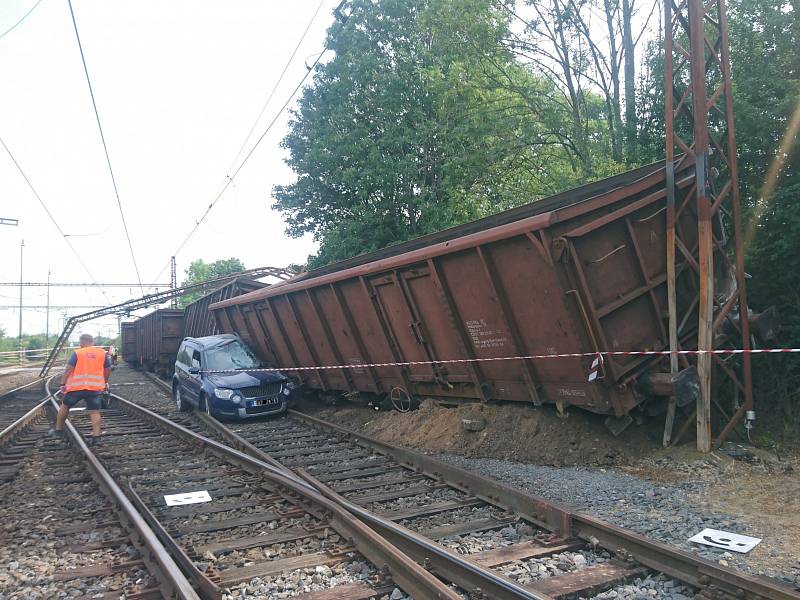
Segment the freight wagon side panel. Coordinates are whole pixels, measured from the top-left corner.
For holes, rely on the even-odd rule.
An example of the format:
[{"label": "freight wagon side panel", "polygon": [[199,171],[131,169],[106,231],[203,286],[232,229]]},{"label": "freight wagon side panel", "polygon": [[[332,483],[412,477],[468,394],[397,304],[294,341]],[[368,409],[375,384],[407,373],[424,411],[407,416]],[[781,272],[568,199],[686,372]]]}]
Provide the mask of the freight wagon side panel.
[{"label": "freight wagon side panel", "polygon": [[122,359],[131,364],[135,364],[138,356],[137,353],[136,326],[135,322],[125,322],[121,324],[121,333]]},{"label": "freight wagon side panel", "polygon": [[[307,371],[294,371],[313,389],[388,393],[393,387],[403,387],[412,394],[480,400],[511,400],[576,405],[598,413],[623,415],[641,399],[631,385],[645,370],[654,368],[660,359],[628,356],[606,358],[598,380],[587,381],[595,352],[667,348],[665,212],[666,194],[663,169],[632,180],[612,178],[607,189],[593,185],[482,221],[501,224],[484,228],[472,223],[430,237],[438,242],[426,247],[417,240],[373,254],[379,258],[369,263],[363,257],[343,262],[351,268],[326,267],[321,275],[250,294],[212,306],[231,333],[247,328],[261,356],[272,355],[279,367],[313,367]],[[677,173],[678,228],[689,242],[696,220],[691,203],[682,204],[692,185],[692,173]],[[692,309],[692,278],[685,272],[678,277],[679,311]],[[313,369],[321,365],[381,363],[407,363],[351,369]],[[257,304],[258,319],[231,317],[232,311]],[[680,335],[688,340],[693,325],[689,322]],[[587,354],[579,357],[543,358],[563,354]],[[544,357],[519,360],[512,357],[532,355]]]},{"label": "freight wagon side panel", "polygon": [[184,311],[185,322],[184,333],[185,337],[199,337],[215,335],[223,331],[216,321],[214,315],[209,309],[211,304],[266,287],[266,284],[243,278],[235,280],[187,305]]},{"label": "freight wagon side panel", "polygon": [[[343,310],[336,291],[329,286],[321,286],[307,291],[307,296],[315,318],[318,323],[326,344],[323,348],[328,348],[330,352],[329,357],[332,362],[323,364],[351,365],[364,363],[355,337],[357,333],[353,330],[354,322]],[[380,391],[376,382],[364,368],[346,368],[334,371],[339,376],[330,384],[342,386],[336,389],[351,390],[357,390],[376,393]]]},{"label": "freight wagon side panel", "polygon": [[169,310],[165,311],[160,311],[156,318],[158,323],[158,336],[155,341],[157,346],[156,361],[158,365],[157,369],[160,373],[169,375],[173,371],[178,349],[184,336],[184,320],[183,311],[175,310]]},{"label": "freight wagon side panel", "polygon": [[[381,309],[377,296],[364,278],[353,278],[336,283],[331,286],[335,293],[336,303],[343,317],[343,326],[346,332],[345,337],[352,341],[354,347],[353,353],[348,362],[352,364],[382,364],[402,361],[387,328],[386,322],[381,315]],[[388,393],[394,387],[408,387],[407,369],[396,366],[354,368],[359,382],[368,377],[369,385],[364,390]]]}]

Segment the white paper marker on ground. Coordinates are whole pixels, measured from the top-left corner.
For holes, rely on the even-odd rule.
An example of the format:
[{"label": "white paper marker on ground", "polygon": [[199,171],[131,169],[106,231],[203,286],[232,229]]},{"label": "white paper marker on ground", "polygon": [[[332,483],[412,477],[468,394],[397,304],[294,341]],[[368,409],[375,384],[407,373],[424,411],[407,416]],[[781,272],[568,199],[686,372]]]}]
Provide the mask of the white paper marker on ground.
[{"label": "white paper marker on ground", "polygon": [[748,553],[757,545],[761,542],[761,539],[743,535],[714,529],[706,528],[687,541],[741,553]]},{"label": "white paper marker on ground", "polygon": [[167,506],[179,506],[197,503],[210,502],[212,499],[206,490],[198,491],[179,494],[165,495],[164,498]]}]

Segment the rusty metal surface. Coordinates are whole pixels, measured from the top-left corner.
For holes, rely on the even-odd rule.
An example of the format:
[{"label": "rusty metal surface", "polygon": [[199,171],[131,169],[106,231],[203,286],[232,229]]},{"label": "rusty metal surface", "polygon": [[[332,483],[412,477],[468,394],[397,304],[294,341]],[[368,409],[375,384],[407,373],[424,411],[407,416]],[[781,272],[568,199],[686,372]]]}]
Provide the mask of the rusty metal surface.
[{"label": "rusty metal surface", "polygon": [[[671,348],[690,347],[705,351],[721,347],[750,348],[749,319],[737,316],[749,314],[746,293],[731,73],[725,0],[688,0],[684,2],[669,0],[664,3],[665,31],[665,111],[666,157],[668,165],[689,166],[694,173],[694,186],[671,207],[667,230],[670,240],[668,260],[678,262],[676,269],[682,273],[686,289],[682,297],[694,300],[681,306],[681,281],[674,282],[678,302],[677,311],[671,310],[671,328],[678,323],[695,323],[696,333],[682,342],[680,328],[672,338]],[[726,364],[706,353],[696,359],[701,388],[696,413],[698,450],[708,452],[716,435],[716,442],[723,441],[753,403],[750,356],[746,351],[735,364]],[[733,390],[728,409],[734,417],[712,434],[712,379],[729,379]],[[665,443],[670,437],[672,424],[669,420],[665,432]]]},{"label": "rusty metal surface", "polygon": [[134,327],[136,335],[136,351],[133,362],[126,358],[126,361],[136,366],[155,371],[162,374],[171,374],[173,369],[177,351],[184,336],[184,317],[183,310],[177,309],[160,309],[150,313],[134,322]]},{"label": "rusty metal surface", "polygon": [[211,304],[225,300],[266,287],[268,284],[245,278],[238,278],[187,305],[184,310],[185,320],[184,337],[199,337],[217,334],[221,332],[214,319],[214,315],[208,309]]},{"label": "rusty metal surface", "polygon": [[[587,382],[592,357],[436,365],[436,360],[489,358],[621,350],[660,350],[669,348],[666,273],[666,182],[663,164],[653,165],[469,224],[310,273],[292,281],[211,305],[221,331],[238,333],[264,360],[282,368],[351,364],[353,368],[294,372],[307,387],[327,392],[387,394],[397,387],[419,397],[431,396],[481,401],[506,400],[576,406],[598,413],[622,416],[644,399],[633,384],[639,375],[649,370],[669,372],[669,361],[638,357],[607,358],[600,380]],[[685,196],[693,182],[693,172],[685,168],[676,173],[677,192]],[[428,361],[435,363],[400,367],[358,367],[361,363]],[[679,291],[682,306],[690,304],[682,287]]]}]

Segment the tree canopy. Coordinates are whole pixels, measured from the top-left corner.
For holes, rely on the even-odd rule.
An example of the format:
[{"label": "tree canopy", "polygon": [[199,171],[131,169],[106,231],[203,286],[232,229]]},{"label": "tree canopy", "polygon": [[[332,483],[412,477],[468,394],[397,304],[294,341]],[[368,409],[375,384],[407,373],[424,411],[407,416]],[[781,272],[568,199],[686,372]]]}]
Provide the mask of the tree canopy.
[{"label": "tree canopy", "polygon": [[[211,263],[207,263],[201,259],[197,259],[191,262],[189,268],[185,270],[185,277],[181,284],[183,286],[199,283],[209,280],[245,270],[245,266],[241,260],[237,258],[231,258],[227,259],[220,259]],[[194,301],[203,296],[204,292],[196,292],[179,297],[178,305],[182,308]]]},{"label": "tree canopy", "polygon": [[[315,74],[314,84],[304,90],[283,144],[297,178],[294,183],[274,188],[275,207],[285,215],[290,236],[312,233],[322,244],[318,255],[310,259],[312,266],[373,250],[548,195],[584,179],[587,162],[595,175],[616,172],[622,167],[608,159],[598,118],[604,107],[599,95],[581,93],[580,145],[572,135],[561,91],[554,82],[515,58],[508,28],[514,14],[490,0],[353,0],[346,22],[335,24],[328,33],[328,46],[336,55]],[[588,150],[586,140],[599,138]]]}]

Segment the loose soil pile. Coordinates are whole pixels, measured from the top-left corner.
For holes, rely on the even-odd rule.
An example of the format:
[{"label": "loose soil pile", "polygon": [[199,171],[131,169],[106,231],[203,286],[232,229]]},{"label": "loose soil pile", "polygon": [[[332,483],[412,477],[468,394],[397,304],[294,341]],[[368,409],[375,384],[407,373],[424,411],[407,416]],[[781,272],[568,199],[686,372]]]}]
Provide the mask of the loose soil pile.
[{"label": "loose soil pile", "polygon": [[[566,419],[559,417],[554,409],[514,403],[485,405],[479,404],[466,404],[455,407],[446,407],[426,399],[417,410],[406,413],[376,411],[370,408],[346,404],[324,408],[318,404],[306,403],[300,409],[330,421],[391,443],[427,451],[455,453],[470,457],[492,457],[553,466],[625,464],[658,446],[653,431],[632,424],[619,438],[613,437],[603,424],[604,417],[573,410]],[[482,431],[466,431],[463,419],[486,422]]]}]

